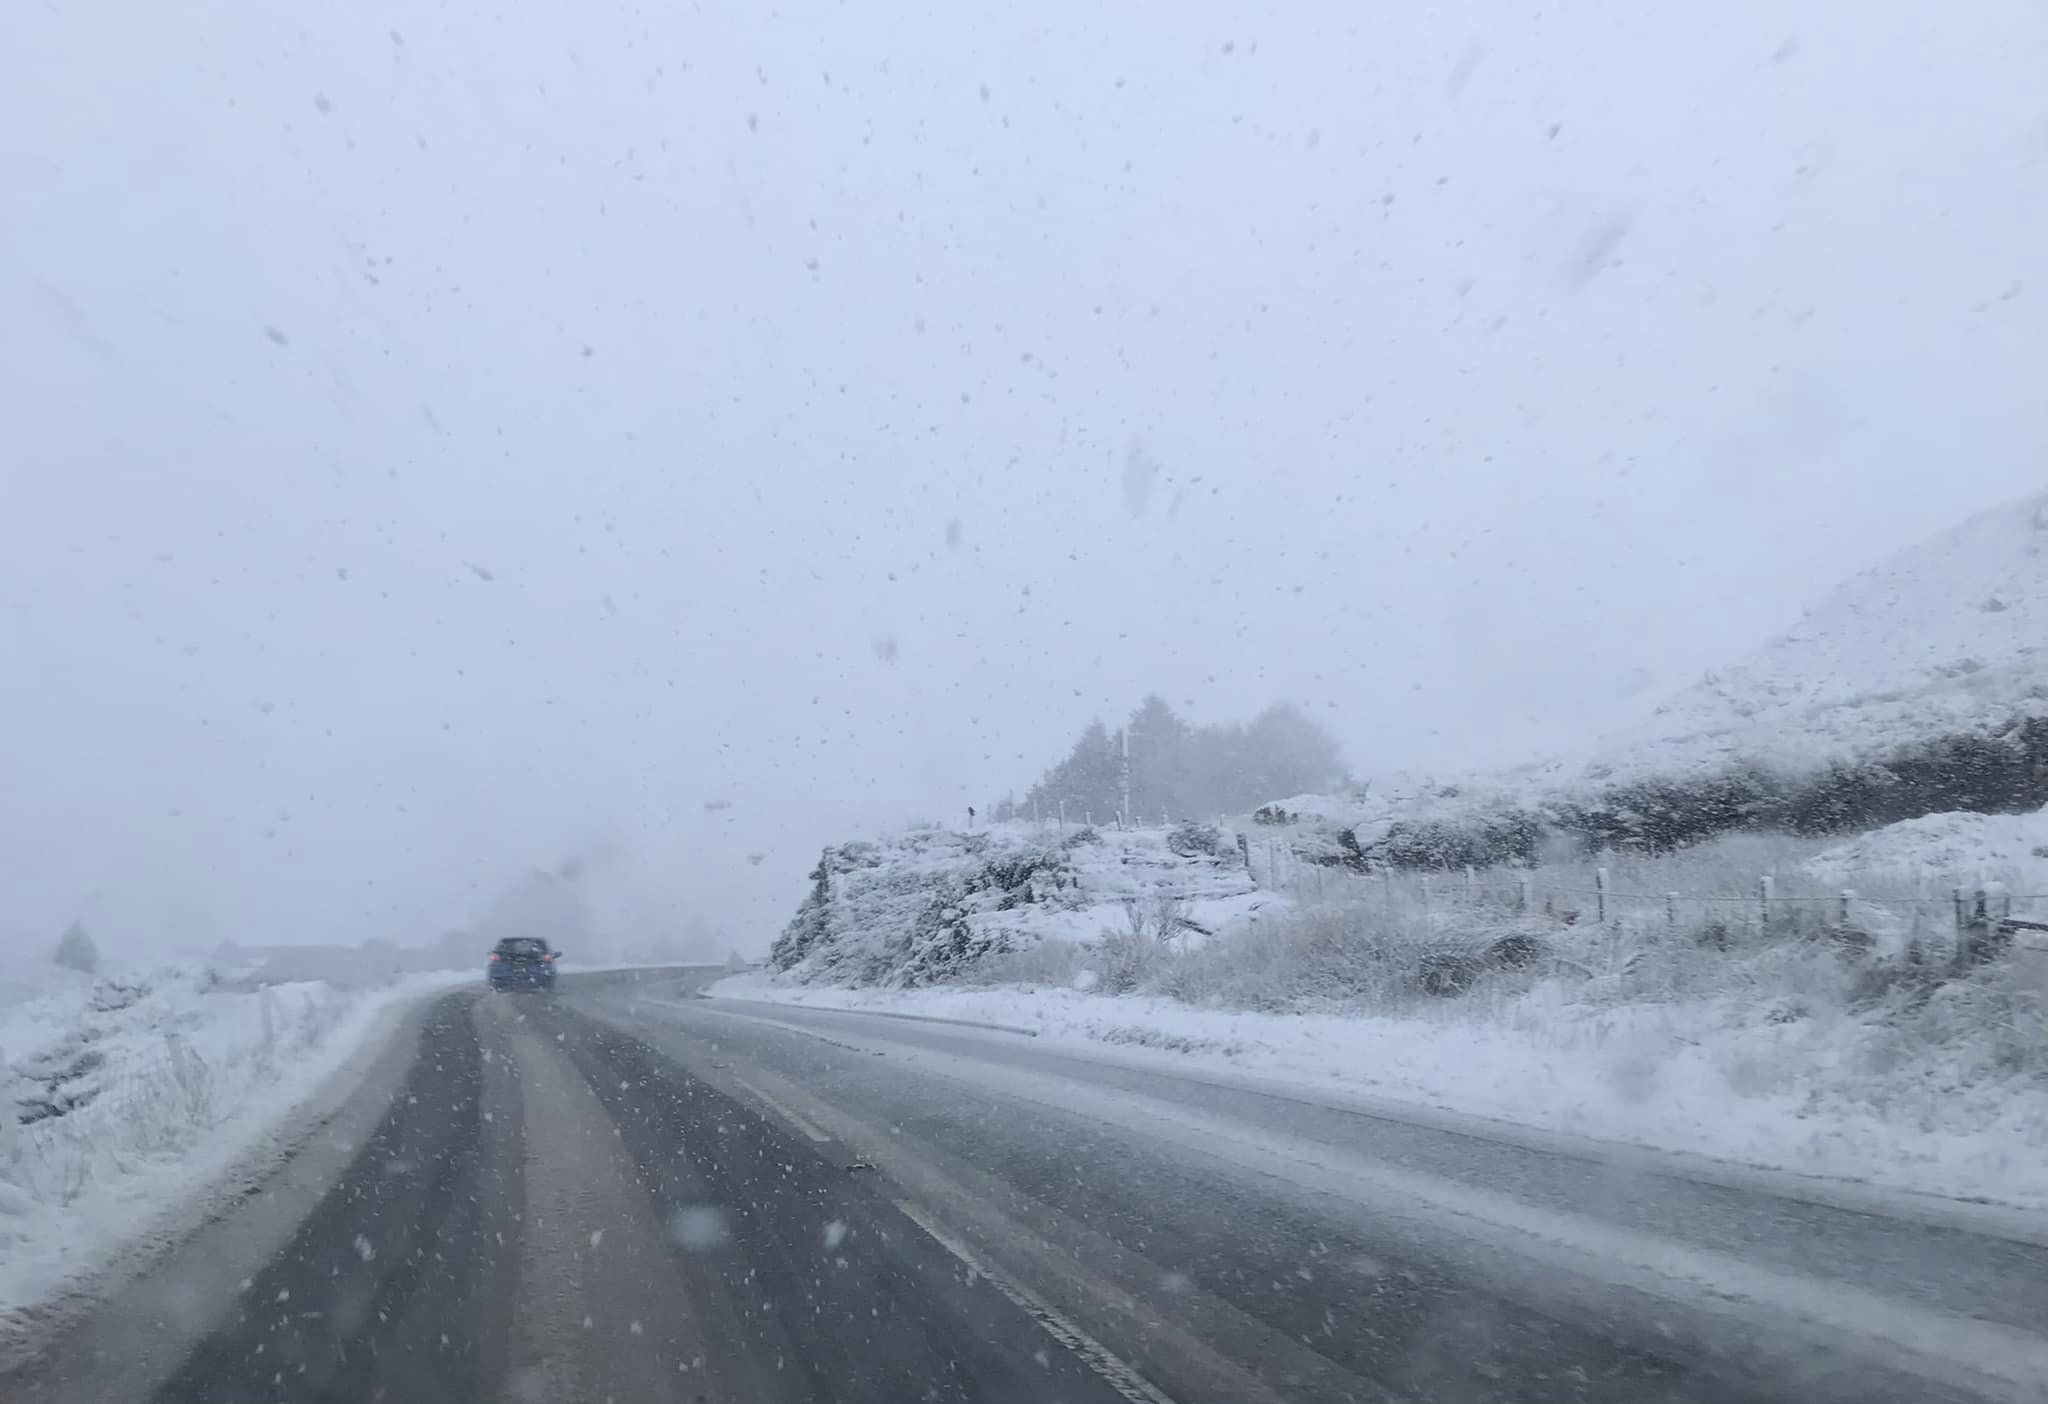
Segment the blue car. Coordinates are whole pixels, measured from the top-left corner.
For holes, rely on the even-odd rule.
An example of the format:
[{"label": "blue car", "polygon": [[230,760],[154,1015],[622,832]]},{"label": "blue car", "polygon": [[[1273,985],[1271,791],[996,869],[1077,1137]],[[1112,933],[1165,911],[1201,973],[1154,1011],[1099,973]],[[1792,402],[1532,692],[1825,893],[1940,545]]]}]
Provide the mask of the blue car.
[{"label": "blue car", "polygon": [[490,953],[486,976],[492,989],[522,988],[552,990],[556,978],[556,962],[561,953],[549,949],[545,941],[535,938],[506,938],[499,941]]}]

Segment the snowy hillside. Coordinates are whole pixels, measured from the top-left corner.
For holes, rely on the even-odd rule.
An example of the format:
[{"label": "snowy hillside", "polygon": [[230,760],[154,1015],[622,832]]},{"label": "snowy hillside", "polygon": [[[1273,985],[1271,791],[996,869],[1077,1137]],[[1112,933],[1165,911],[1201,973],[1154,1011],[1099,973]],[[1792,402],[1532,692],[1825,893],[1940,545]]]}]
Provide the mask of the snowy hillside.
[{"label": "snowy hillside", "polygon": [[1892,744],[2048,711],[2048,493],[1987,510],[1844,583],[1808,612],[1796,626],[1751,657],[1672,697],[1645,726],[1603,748],[1602,759],[1612,766],[1742,756],[1798,766],[1825,756],[1860,756]]},{"label": "snowy hillside", "polygon": [[1741,828],[1844,834],[1946,812],[2015,813],[2048,804],[2048,493],[1988,510],[1850,579],[1810,610],[1797,626],[1749,658],[1672,697],[1642,724],[1575,755],[1443,782],[1405,775],[1360,795],[1280,798],[1269,815],[1294,849],[1308,860],[1450,867],[1535,860],[1555,835],[1588,849],[1673,848]]},{"label": "snowy hillside", "polygon": [[922,829],[828,849],[812,876],[813,890],[774,948],[770,962],[799,980],[901,986],[924,984],[984,955],[1028,949],[1051,937],[1082,943],[1159,918],[1161,899],[1171,902],[1177,940],[1199,940],[1237,923],[1264,902],[1232,840],[1206,826],[1124,831],[1087,828],[1066,832],[1020,823],[968,832]]}]

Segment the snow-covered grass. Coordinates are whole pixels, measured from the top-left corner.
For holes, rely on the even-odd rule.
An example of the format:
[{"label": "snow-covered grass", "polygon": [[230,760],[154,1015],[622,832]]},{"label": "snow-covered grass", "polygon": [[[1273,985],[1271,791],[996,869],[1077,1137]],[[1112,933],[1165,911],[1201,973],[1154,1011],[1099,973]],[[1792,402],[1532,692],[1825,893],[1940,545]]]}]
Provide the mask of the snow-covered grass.
[{"label": "snow-covered grass", "polygon": [[36,988],[0,1007],[0,1317],[0,1338],[7,1336],[9,1317],[105,1265],[132,1240],[160,1230],[160,1217],[233,1166],[273,1127],[289,1117],[371,1035],[395,1004],[476,976],[470,973],[408,976],[376,988],[346,988],[320,981],[263,984],[200,961],[105,971],[96,977],[62,970],[40,977]]}]

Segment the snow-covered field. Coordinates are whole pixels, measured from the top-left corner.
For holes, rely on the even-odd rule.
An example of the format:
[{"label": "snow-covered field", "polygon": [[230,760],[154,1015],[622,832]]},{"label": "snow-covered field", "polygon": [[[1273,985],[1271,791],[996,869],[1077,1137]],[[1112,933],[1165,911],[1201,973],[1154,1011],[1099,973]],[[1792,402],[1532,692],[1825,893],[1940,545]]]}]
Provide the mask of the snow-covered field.
[{"label": "snow-covered field", "polygon": [[[1035,1029],[1044,1041],[1247,1074],[1492,1118],[1553,1131],[1900,1189],[2048,1208],[2048,1078],[2017,1068],[2002,1074],[1960,1035],[1945,1043],[1929,1020],[1899,1019],[1893,1009],[1854,1011],[1823,996],[1825,970],[1771,998],[1733,994],[1695,1001],[1591,1002],[1558,983],[1545,983],[1517,998],[1450,1000],[1397,1015],[1286,1014],[1197,1007],[1152,995],[1111,996],[1059,988],[856,989],[792,985],[764,972],[729,977],[711,990],[716,996],[961,1019]],[[2011,992],[1993,980],[1964,996],[2012,1010]],[[2029,972],[2039,1036],[2039,995],[2048,988],[2048,955]]]},{"label": "snow-covered field", "polygon": [[199,961],[104,971],[98,977],[48,969],[0,994],[0,1356],[19,1314],[100,1272],[127,1252],[174,1231],[215,1179],[261,1155],[267,1139],[411,1000],[475,977],[472,973],[413,975],[376,988],[344,988],[321,980],[261,985]]}]

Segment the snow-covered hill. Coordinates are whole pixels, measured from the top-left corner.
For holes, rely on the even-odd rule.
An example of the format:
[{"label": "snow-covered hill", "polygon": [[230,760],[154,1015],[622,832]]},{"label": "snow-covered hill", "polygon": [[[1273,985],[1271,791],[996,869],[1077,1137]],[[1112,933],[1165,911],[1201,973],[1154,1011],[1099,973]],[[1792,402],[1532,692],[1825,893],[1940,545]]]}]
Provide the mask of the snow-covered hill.
[{"label": "snow-covered hill", "polygon": [[2032,811],[2048,798],[2048,492],[1987,510],[1851,578],[1750,657],[1678,693],[1640,724],[1580,752],[1488,774],[1377,785],[1366,796],[1300,796],[1278,801],[1292,843],[1309,858],[1349,846],[1399,862],[1463,864],[1535,857],[1548,833],[1561,831],[1591,847],[1674,846],[1740,827],[1847,833],[1943,811]]},{"label": "snow-covered hill", "polygon": [[1670,699],[1645,725],[1610,741],[1597,760],[1613,770],[1748,757],[1797,768],[1823,758],[1864,756],[1893,745],[2048,711],[2048,493],[1984,511],[1847,581],[1810,610],[1793,628],[1736,666],[1714,674]]}]

